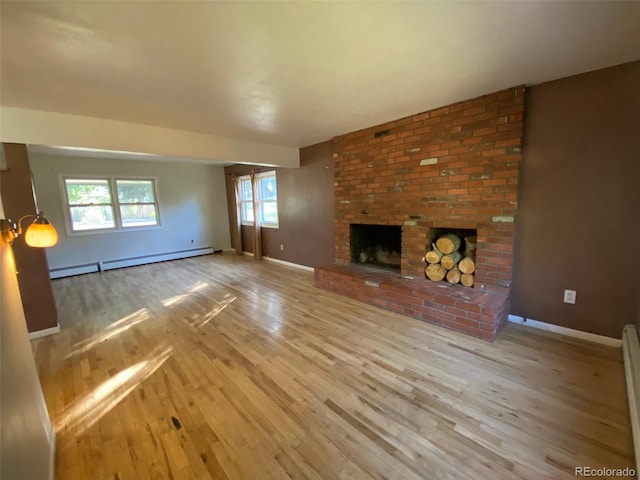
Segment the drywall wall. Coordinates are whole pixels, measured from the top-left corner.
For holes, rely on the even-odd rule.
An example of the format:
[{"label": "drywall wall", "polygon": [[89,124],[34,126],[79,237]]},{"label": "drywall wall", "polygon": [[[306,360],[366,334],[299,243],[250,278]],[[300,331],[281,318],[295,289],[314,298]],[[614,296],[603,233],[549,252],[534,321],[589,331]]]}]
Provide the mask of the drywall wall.
[{"label": "drywall wall", "polygon": [[[50,280],[47,256],[47,249],[30,247],[25,244],[24,237],[19,237],[13,243],[13,251],[18,270],[21,274],[18,279],[25,318],[29,332],[43,331],[58,327],[56,304]],[[7,217],[16,222],[25,215],[36,213],[36,200],[33,193],[32,178],[27,150],[27,146],[23,144],[10,144],[4,143],[2,147],[8,169],[0,173],[0,189]],[[28,221],[34,219],[26,219],[24,226],[29,226]]]},{"label": "drywall wall", "polygon": [[91,117],[5,106],[0,106],[0,137],[3,142],[11,142],[46,145],[62,145],[70,147],[133,152],[202,160],[213,163],[218,162],[233,163],[237,162],[284,167],[299,167],[299,153],[297,148],[254,142],[141,124]]},{"label": "drywall wall", "polygon": [[[155,162],[55,156],[32,154],[30,158],[39,210],[45,210],[48,219],[58,228],[59,243],[48,250],[49,265],[50,269],[64,268],[84,264],[208,247],[212,247],[216,250],[230,248],[230,242],[224,174],[223,167],[187,163]],[[66,230],[60,174],[82,175],[137,176],[156,178],[161,227],[150,229],[71,235]]]},{"label": "drywall wall", "polygon": [[[333,187],[333,164],[331,142],[325,142],[300,149],[300,169],[276,169],[277,174],[279,229],[262,227],[262,251],[264,256],[297,264],[314,267],[334,262],[334,210]],[[227,175],[227,184],[228,204],[234,209],[234,176],[250,174],[255,167],[244,165],[234,165],[225,168]],[[253,252],[253,227],[242,226],[243,251]],[[229,211],[229,217],[233,219],[233,212]]]},{"label": "drywall wall", "polygon": [[[520,192],[511,313],[552,324],[620,339],[624,325],[634,323],[637,317],[639,284],[637,246],[640,242],[640,143],[638,139],[640,126],[640,61],[536,85],[528,89]],[[576,304],[563,303],[564,288],[577,291]]]},{"label": "drywall wall", "polygon": [[[0,288],[1,292],[0,311],[0,397],[1,411],[0,479],[40,479],[45,480],[53,478],[53,460],[55,438],[46,407],[29,341],[18,285],[12,248],[4,242],[0,241],[1,275]],[[4,210],[0,198],[0,217],[4,218]]]}]

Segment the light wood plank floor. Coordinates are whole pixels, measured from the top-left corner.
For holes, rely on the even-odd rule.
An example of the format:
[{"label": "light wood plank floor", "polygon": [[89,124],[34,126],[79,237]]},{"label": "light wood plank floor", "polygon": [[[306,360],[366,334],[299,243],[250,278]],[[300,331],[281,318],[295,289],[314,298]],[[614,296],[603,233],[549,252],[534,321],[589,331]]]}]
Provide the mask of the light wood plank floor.
[{"label": "light wood plank floor", "polygon": [[315,289],[312,273],[276,264],[223,254],[86,275],[53,281],[62,333],[32,342],[45,396],[57,436],[57,480],[120,479],[431,479],[574,478],[574,466],[625,467],[634,465],[621,350],[509,324],[495,343],[488,343]]}]

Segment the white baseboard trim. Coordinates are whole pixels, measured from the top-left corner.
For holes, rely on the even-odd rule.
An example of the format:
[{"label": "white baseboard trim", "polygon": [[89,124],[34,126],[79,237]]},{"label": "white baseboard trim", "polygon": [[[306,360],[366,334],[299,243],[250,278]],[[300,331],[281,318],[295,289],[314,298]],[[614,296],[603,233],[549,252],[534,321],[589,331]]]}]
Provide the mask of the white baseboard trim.
[{"label": "white baseboard trim", "polygon": [[56,268],[50,270],[50,279],[56,279],[71,276],[98,272],[100,269],[99,262],[88,264],[68,267]]},{"label": "white baseboard trim", "polygon": [[226,248],[221,251],[226,252],[234,252],[235,254],[235,249],[233,248]]},{"label": "white baseboard trim", "polygon": [[56,433],[51,426],[50,450],[49,469],[49,480],[55,480],[55,467],[56,463],[55,460],[56,454],[57,442]]},{"label": "white baseboard trim", "polygon": [[[277,263],[295,268],[313,272],[314,268],[282,260],[273,258],[268,256],[263,256],[262,258],[267,261]],[[243,251],[243,255],[249,256],[253,257],[255,255],[251,252]]]},{"label": "white baseboard trim", "polygon": [[637,330],[634,325],[626,325],[623,330],[623,346],[622,344],[625,372],[625,376],[628,395],[630,414],[636,461],[636,471],[640,471],[640,343]]},{"label": "white baseboard trim", "polygon": [[264,259],[271,262],[277,263],[299,269],[313,272],[314,268],[312,267],[285,261],[266,256],[265,255]]},{"label": "white baseboard trim", "polygon": [[508,317],[509,322],[523,325],[564,335],[589,341],[609,346],[620,348],[622,345],[622,340],[577,330],[551,324],[510,314]]},{"label": "white baseboard trim", "polygon": [[60,328],[59,324],[54,327],[52,327],[32,332],[29,333],[29,339],[32,340],[43,337],[55,334],[60,332]]}]

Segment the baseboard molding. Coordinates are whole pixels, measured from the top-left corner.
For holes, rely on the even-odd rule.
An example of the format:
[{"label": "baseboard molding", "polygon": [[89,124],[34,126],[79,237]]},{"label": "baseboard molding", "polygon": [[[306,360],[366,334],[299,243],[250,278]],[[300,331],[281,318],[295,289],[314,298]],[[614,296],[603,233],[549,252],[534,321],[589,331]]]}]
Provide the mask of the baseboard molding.
[{"label": "baseboard molding", "polygon": [[632,325],[626,325],[623,331],[623,339],[622,344],[625,372],[625,376],[628,395],[630,414],[636,461],[636,472],[640,471],[640,343],[636,327]]},{"label": "baseboard molding", "polygon": [[57,441],[56,434],[51,426],[50,450],[49,469],[49,480],[55,480],[55,469],[56,461],[55,463],[57,445]]},{"label": "baseboard molding", "polygon": [[276,263],[303,270],[313,272],[315,268],[311,267],[286,261],[265,256],[264,259],[268,261]]},{"label": "baseboard molding", "polygon": [[43,337],[55,334],[60,332],[60,328],[59,324],[54,327],[52,327],[32,332],[29,333],[29,339],[32,340]]},{"label": "baseboard molding", "polygon": [[[295,268],[313,272],[314,268],[278,259],[273,258],[268,256],[263,256],[262,259],[271,262],[277,263]],[[253,257],[255,255],[251,252],[243,251],[243,255],[249,256]]]},{"label": "baseboard molding", "polygon": [[114,260],[100,261],[94,263],[50,269],[50,278],[54,279],[88,273],[93,273],[127,267],[136,266],[159,262],[212,254],[214,251],[212,247],[199,248],[156,254],[145,255]]},{"label": "baseboard molding", "polygon": [[55,279],[84,274],[98,272],[100,269],[98,261],[95,263],[66,267],[56,268],[50,270],[50,278]]},{"label": "baseboard molding", "polygon": [[609,346],[620,348],[622,344],[622,340],[595,334],[572,329],[518,316],[514,315],[508,315],[508,322],[520,324],[531,327],[556,333],[563,335],[581,339]]}]

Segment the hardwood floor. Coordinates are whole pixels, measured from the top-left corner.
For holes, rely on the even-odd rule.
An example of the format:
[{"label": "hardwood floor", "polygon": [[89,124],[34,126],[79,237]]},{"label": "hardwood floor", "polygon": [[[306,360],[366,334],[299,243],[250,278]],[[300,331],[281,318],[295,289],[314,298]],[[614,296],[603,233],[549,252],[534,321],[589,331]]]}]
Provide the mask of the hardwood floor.
[{"label": "hardwood floor", "polygon": [[621,350],[510,324],[494,343],[488,343],[313,288],[313,273],[227,253],[62,279],[53,281],[62,333],[32,342],[45,396],[57,435],[57,480],[93,479],[429,479],[574,478],[574,466],[624,468],[634,465]]}]

